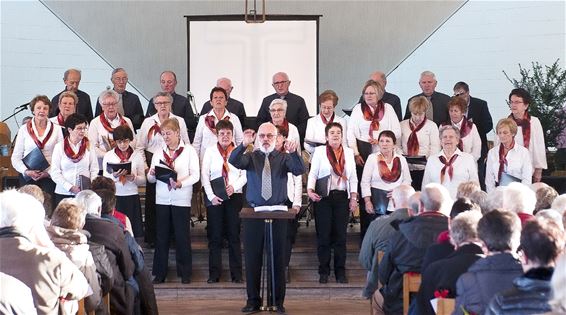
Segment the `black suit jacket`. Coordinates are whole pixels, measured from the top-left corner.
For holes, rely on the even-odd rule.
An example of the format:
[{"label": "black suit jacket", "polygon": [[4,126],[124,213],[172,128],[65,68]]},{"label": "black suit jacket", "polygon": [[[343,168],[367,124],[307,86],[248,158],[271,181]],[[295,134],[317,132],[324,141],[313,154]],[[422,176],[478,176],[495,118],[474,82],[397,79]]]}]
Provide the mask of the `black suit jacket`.
[{"label": "black suit jacket", "polygon": [[[228,98],[226,109],[231,113],[235,114],[239,119],[242,126],[242,129],[245,130],[246,129],[244,125],[245,125],[246,115],[245,108],[243,103],[237,100],[232,98]],[[200,114],[200,115],[204,115],[208,113],[212,108],[210,101],[208,101],[203,104]]]},{"label": "black suit jacket", "polygon": [[493,124],[491,114],[490,114],[487,102],[478,98],[470,97],[470,102],[468,106],[468,114],[467,118],[473,121],[477,128],[482,142],[481,157],[482,160],[486,158],[488,150],[487,135],[493,128]]},{"label": "black suit jacket", "polygon": [[[400,122],[402,119],[402,112],[400,99],[397,95],[390,93],[386,91],[382,97],[382,101],[391,105],[395,111]],[[363,100],[363,94],[360,98],[358,103],[361,103]]]},{"label": "black suit jacket", "polygon": [[[305,101],[302,97],[289,92],[284,98],[287,102],[287,106],[286,117],[289,122],[296,126],[300,134],[301,144],[303,143],[307,123],[309,116]],[[262,104],[257,115],[256,121],[258,128],[263,123],[271,121],[271,116],[269,112],[269,106],[273,100],[281,97],[275,93],[268,96],[263,99]]]},{"label": "black suit jacket", "polygon": [[[142,106],[139,98],[136,94],[126,91],[122,92],[122,102],[124,110],[124,115],[129,118],[132,122],[134,130],[138,130],[141,126],[144,119],[144,115]],[[100,115],[102,112],[101,106],[98,100],[97,101],[95,111],[95,117]]]},{"label": "black suit jacket", "polygon": [[[448,109],[447,105],[450,99],[450,96],[435,91],[431,96],[431,102],[433,106],[433,121],[438,125],[439,125],[449,120]],[[422,92],[410,98],[407,104],[404,119],[408,119],[411,118],[411,114],[409,110],[409,104],[412,98],[419,96],[425,96]]]},{"label": "black suit jacket", "polygon": [[[87,93],[80,90],[77,90],[76,94],[78,98],[78,103],[76,106],[76,112],[85,116],[89,122],[93,119],[93,114],[91,102],[90,97]],[[59,102],[59,98],[62,93],[66,91],[66,89],[54,96],[50,103],[52,103],[50,117],[58,116],[59,110],[58,104]]]},{"label": "black suit jacket", "polygon": [[[176,93],[172,93],[173,101],[171,112],[176,115],[184,118],[187,128],[188,132],[191,142],[193,141],[195,133],[196,126],[196,122],[195,116],[187,98]],[[157,112],[153,103],[153,99],[150,99],[146,113],[146,118],[153,115]]]}]

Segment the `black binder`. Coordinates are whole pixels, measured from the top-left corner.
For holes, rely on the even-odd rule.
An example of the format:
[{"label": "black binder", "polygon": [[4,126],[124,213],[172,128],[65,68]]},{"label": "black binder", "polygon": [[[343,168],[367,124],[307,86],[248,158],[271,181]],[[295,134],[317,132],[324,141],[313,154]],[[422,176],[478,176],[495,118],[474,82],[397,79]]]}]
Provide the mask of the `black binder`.
[{"label": "black binder", "polygon": [[170,182],[169,179],[171,178],[175,181],[177,181],[177,173],[169,168],[156,165],[155,168],[155,173],[156,179],[167,184],[171,183]]},{"label": "black binder", "polygon": [[91,188],[91,178],[83,175],[79,175],[79,187],[81,191],[86,190]]},{"label": "black binder", "polygon": [[146,161],[147,166],[150,166],[151,164],[152,159],[153,155],[154,154],[147,150],[144,150],[144,153]]},{"label": "black binder", "polygon": [[519,178],[511,175],[505,172],[502,172],[501,177],[501,179],[499,183],[499,186],[506,186],[513,182],[521,182],[523,181]]},{"label": "black binder", "polygon": [[213,192],[216,196],[224,201],[225,201],[229,199],[229,197],[227,193],[226,188],[224,177],[220,176],[220,177],[210,180],[210,182]]},{"label": "black binder", "polygon": [[404,155],[403,155],[406,159],[408,164],[419,165],[426,165],[427,163],[427,157],[423,155],[412,156]]},{"label": "black binder", "polygon": [[323,146],[321,145],[326,145],[326,143],[322,143],[314,141],[308,140],[306,140],[305,138],[304,143],[314,147]]},{"label": "black binder", "polygon": [[36,147],[23,158],[22,161],[26,167],[30,170],[32,170],[43,171],[49,167],[49,164],[39,147],[36,146]]},{"label": "black binder", "polygon": [[317,179],[315,185],[315,193],[319,195],[319,196],[323,198],[328,196],[329,194],[331,179],[331,175],[327,175],[327,176]]},{"label": "black binder", "polygon": [[358,149],[359,154],[361,155],[364,161],[366,161],[368,157],[372,152],[372,144],[368,142],[363,141],[358,139],[356,139],[356,141]]},{"label": "black binder", "polygon": [[380,215],[386,214],[389,202],[389,198],[387,197],[388,191],[383,190],[371,187],[371,200],[374,207],[374,212],[377,214],[382,214]]},{"label": "black binder", "polygon": [[126,170],[127,172],[127,174],[131,174],[131,170],[132,164],[130,160],[129,162],[121,163],[107,163],[106,171],[111,174],[120,170]]}]

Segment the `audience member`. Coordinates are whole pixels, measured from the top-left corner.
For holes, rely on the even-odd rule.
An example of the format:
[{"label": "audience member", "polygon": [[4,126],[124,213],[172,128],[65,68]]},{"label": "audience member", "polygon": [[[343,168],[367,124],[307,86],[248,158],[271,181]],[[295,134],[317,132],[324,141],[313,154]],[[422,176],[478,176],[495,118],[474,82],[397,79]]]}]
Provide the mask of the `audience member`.
[{"label": "audience member", "polygon": [[[65,89],[51,99],[51,104],[59,104],[59,99],[64,92],[73,92],[77,96],[78,100],[75,104],[76,106],[75,113],[80,114],[86,117],[89,122],[93,119],[93,112],[90,97],[88,94],[78,89],[81,79],[81,71],[77,69],[69,69],[65,71],[63,79],[65,85]],[[51,110],[50,117],[58,116],[59,112],[59,107],[54,106]]]},{"label": "audience member", "polygon": [[550,209],[553,202],[558,196],[558,192],[552,187],[548,185],[544,187],[539,188],[535,190],[536,198],[536,202],[533,214],[535,214],[541,210],[546,209]]},{"label": "audience member", "polygon": [[459,184],[457,189],[456,198],[457,199],[465,197],[466,198],[470,198],[472,194],[476,192],[477,191],[481,191],[481,188],[478,182],[474,181],[466,181],[468,182],[463,182]]},{"label": "audience member", "polygon": [[551,280],[552,294],[552,298],[549,303],[551,306],[553,313],[551,314],[562,314],[566,313],[566,253],[563,253],[557,260],[556,266]]},{"label": "audience member", "polygon": [[551,209],[545,209],[536,213],[535,218],[542,220],[552,221],[552,222],[556,223],[559,228],[563,230],[564,230],[564,225],[562,219],[562,215],[555,210]]},{"label": "audience member", "polygon": [[551,208],[557,211],[562,214],[564,214],[566,211],[566,194],[561,194],[555,198],[551,205]]},{"label": "audience member", "polygon": [[525,224],[525,222],[534,218],[533,213],[535,207],[536,201],[536,197],[535,192],[531,190],[528,186],[520,183],[515,182],[508,185],[503,196],[503,209],[514,212],[519,216],[523,225]]},{"label": "audience member", "polygon": [[486,202],[486,208],[483,214],[496,209],[503,209],[503,205],[505,192],[507,188],[506,186],[498,186],[493,191],[488,194]]},{"label": "audience member", "polygon": [[471,201],[479,206],[481,210],[482,214],[483,214],[489,211],[487,203],[488,195],[485,191],[481,190],[472,193],[470,196]]},{"label": "audience member", "polygon": [[7,274],[0,272],[0,314],[16,314],[37,315],[37,310],[35,307],[32,292],[28,286],[21,281]]},{"label": "audience member", "polygon": [[[410,98],[408,104],[410,104],[412,98],[420,96],[425,96],[430,101],[432,106],[426,109],[426,118],[432,120],[438,125],[448,120],[449,117],[448,112],[448,107],[447,105],[450,98],[448,95],[435,91],[437,85],[437,81],[434,73],[430,71],[425,71],[421,73],[419,83],[422,93],[416,95]],[[409,105],[407,106],[405,113],[404,119],[408,119],[411,117],[411,113],[408,109]]]}]

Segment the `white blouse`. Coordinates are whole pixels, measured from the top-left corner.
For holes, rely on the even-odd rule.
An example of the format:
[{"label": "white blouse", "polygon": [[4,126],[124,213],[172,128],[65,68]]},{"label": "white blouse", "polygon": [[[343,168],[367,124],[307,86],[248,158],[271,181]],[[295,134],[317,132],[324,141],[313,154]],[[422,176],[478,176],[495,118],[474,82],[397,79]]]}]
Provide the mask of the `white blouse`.
[{"label": "white blouse", "polygon": [[[347,136],[347,140],[349,147],[353,149],[355,155],[359,154],[357,146],[356,139],[367,142],[369,142],[369,133],[371,122],[364,119],[361,104],[358,103],[353,109],[351,115],[348,125]],[[377,139],[380,132],[384,130],[390,130],[395,134],[396,138],[400,138],[401,132],[400,124],[397,116],[394,110],[390,104],[385,103],[384,115],[380,123],[379,130],[373,132],[373,138]],[[376,145],[372,145],[372,152],[377,152],[380,148]]]},{"label": "white blouse", "polygon": [[[81,175],[88,177],[92,180],[98,175],[98,163],[92,143],[90,143],[83,156],[79,162],[75,163],[64,154],[64,141],[57,143],[53,151],[51,168],[49,172],[52,179],[56,184],[55,193],[62,195],[74,195],[70,190],[72,186],[77,186],[80,174]],[[71,148],[75,154],[78,152],[82,142],[80,142],[76,145],[70,144]]]},{"label": "white blouse", "polygon": [[[16,171],[22,174],[27,170],[27,168],[22,161],[24,157],[37,147],[27,129],[27,124],[25,124],[19,128],[16,140],[11,157],[11,161],[12,165]],[[63,136],[61,128],[49,121],[48,121],[46,130],[42,136],[38,136],[38,132],[33,117],[32,120],[32,128],[39,141],[43,141],[51,129],[53,130],[49,139],[44,146],[42,152],[49,164],[51,164],[53,151],[56,144],[63,141]],[[49,167],[48,169],[45,171],[49,171]]]},{"label": "white blouse", "polygon": [[[100,120],[100,115],[92,120],[89,126],[88,133],[88,137],[91,145],[93,145],[98,159],[99,167],[100,169],[102,166],[102,161],[105,155],[108,150],[105,144],[109,138],[110,139],[113,140],[113,135],[111,134],[105,129]],[[132,142],[131,141],[131,146],[135,148],[136,146],[135,142],[136,142],[135,132],[131,120],[125,116],[121,116],[126,122],[132,131],[134,138]],[[113,120],[109,120],[110,126],[113,128],[120,126],[120,117],[118,114]],[[104,113],[100,114],[104,116]]]},{"label": "white blouse", "polygon": [[[441,146],[440,145],[438,125],[431,120],[427,120],[424,125],[417,133],[417,138],[419,142],[419,150],[418,155],[422,155],[427,157],[440,151]],[[401,146],[403,154],[408,155],[408,139],[411,134],[410,119],[400,121],[401,133]],[[418,165],[410,164],[409,166],[410,170],[424,170],[425,166],[423,165]]]},{"label": "white blouse", "polygon": [[[163,205],[169,205],[183,207],[191,207],[192,194],[193,190],[193,186],[200,178],[198,155],[191,145],[186,145],[181,142],[176,150],[180,147],[184,147],[183,152],[175,159],[174,166],[177,173],[177,180],[181,181],[182,187],[168,191],[168,184],[157,180],[155,176],[148,173],[147,178],[149,183],[156,183],[156,204]],[[165,143],[161,149],[154,153],[151,162],[150,169],[155,170],[155,166],[160,164],[160,160],[165,161],[163,151],[168,149]]]},{"label": "white blouse", "polygon": [[[138,137],[135,148],[139,150],[147,150],[153,154],[162,148],[164,142],[161,133],[152,134],[151,139],[148,136],[149,131],[153,125],[158,124],[156,125],[162,126],[157,113],[151,116],[146,118],[143,122],[138,133]],[[180,132],[180,137],[182,141],[186,144],[190,144],[189,138],[186,125],[184,119],[171,113],[170,112],[169,118],[175,118],[179,122]],[[152,162],[150,161],[146,161],[148,165]],[[144,158],[145,161],[145,155]]]},{"label": "white blouse", "polygon": [[138,194],[138,186],[144,186],[146,182],[145,171],[145,164],[143,154],[143,152],[138,150],[134,150],[128,161],[132,162],[131,170],[131,174],[135,175],[135,179],[132,181],[127,180],[123,185],[119,177],[115,178],[112,174],[107,172],[107,163],[120,163],[120,159],[117,155],[114,150],[111,150],[106,153],[103,159],[103,176],[111,179],[114,181],[116,188],[116,196],[129,196]]},{"label": "white blouse", "polygon": [[[529,146],[528,150],[530,154],[533,170],[537,168],[547,169],[546,151],[546,147],[544,137],[544,132],[541,124],[539,119],[535,117],[531,116],[531,130]],[[517,133],[514,138],[516,144],[524,146],[522,127],[517,127]],[[499,139],[496,137],[494,141],[494,147],[499,146]]]},{"label": "white blouse", "polygon": [[339,186],[336,184],[340,178],[333,172],[332,167],[326,153],[326,146],[320,146],[315,149],[312,157],[310,169],[308,177],[307,189],[315,189],[317,179],[322,178],[331,174],[331,181],[330,190],[345,190],[349,193],[357,193],[358,177],[357,179],[356,168],[354,157],[354,151],[350,148],[343,146],[345,162],[345,175],[348,181],[347,185],[341,181],[343,183]]},{"label": "white blouse", "polygon": [[[521,145],[515,144],[513,148],[507,154],[507,164],[504,168],[504,172],[510,175],[522,179],[522,184],[531,184],[533,171],[532,164],[529,151]],[[499,162],[499,145],[498,145],[489,150],[487,157],[486,176],[485,181],[486,185],[486,189],[488,193],[495,189],[496,182],[498,182]]]},{"label": "white blouse", "polygon": [[299,208],[302,204],[302,186],[303,188],[302,181],[302,175],[296,175],[296,176],[289,172],[290,173],[287,173],[288,178],[287,187],[288,199],[292,202],[292,206],[299,206]]},{"label": "white blouse", "polygon": [[[465,138],[461,138],[463,146],[463,151],[472,155],[477,162],[481,156],[481,144],[482,146],[481,139],[479,133],[475,124],[473,124],[470,132]],[[459,124],[453,124],[460,130],[463,119],[462,119]]]},{"label": "white blouse", "polygon": [[[326,126],[322,120],[320,113],[307,121],[307,127],[306,127],[304,147],[307,152],[312,155],[316,147],[311,145],[306,142],[307,141],[325,144],[326,142],[326,137],[325,130]],[[343,145],[345,147],[347,147],[347,123],[345,119],[335,114],[333,121],[342,125]]]},{"label": "white blouse", "polygon": [[430,156],[426,165],[422,183],[423,187],[430,183],[439,183],[447,188],[452,198],[456,198],[458,188],[459,184],[468,181],[474,181],[479,184],[477,169],[477,164],[473,156],[468,153],[463,152],[456,148],[455,154],[459,155],[458,156],[453,163],[453,176],[451,180],[447,170],[445,174],[443,183],[441,183],[441,171],[444,165],[440,160],[440,156],[446,157],[443,149],[438,153]]},{"label": "white blouse", "polygon": [[[215,124],[219,121],[213,113],[213,109],[205,115],[200,116],[198,124],[196,130],[193,145],[200,159],[202,159],[207,148],[216,144],[218,140],[216,134],[210,130],[206,124],[206,117],[210,116],[214,116],[215,120]],[[243,133],[241,123],[236,115],[225,110],[222,119],[226,117],[230,117],[229,120],[233,125],[233,141],[237,147],[243,140]]]},{"label": "white blouse", "polygon": [[[371,188],[375,188],[387,191],[391,191],[402,184],[406,184],[410,185],[412,181],[406,159],[402,156],[394,153],[394,158],[399,157],[401,166],[401,174],[398,180],[392,183],[384,181],[381,177],[379,171],[377,158],[380,152],[377,153],[373,153],[369,155],[365,163],[360,184],[362,197],[366,197],[371,196]],[[388,168],[391,170],[393,163],[387,163]]]},{"label": "white blouse", "polygon": [[[204,157],[202,160],[201,179],[202,186],[205,190],[206,196],[210,201],[216,197],[213,191],[210,181],[222,176],[223,159],[217,147],[215,146],[210,146],[205,150]],[[238,169],[228,162],[229,167],[228,178],[228,185],[231,185],[234,189],[234,193],[242,193],[242,188],[247,183],[246,172],[247,171]]]}]

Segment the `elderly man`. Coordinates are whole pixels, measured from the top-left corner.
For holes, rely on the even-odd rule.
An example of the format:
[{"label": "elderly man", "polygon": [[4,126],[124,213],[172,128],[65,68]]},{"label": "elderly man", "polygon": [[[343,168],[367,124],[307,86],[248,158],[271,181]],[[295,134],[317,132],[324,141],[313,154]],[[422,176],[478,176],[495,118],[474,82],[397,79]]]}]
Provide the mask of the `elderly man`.
[{"label": "elderly man", "polygon": [[[286,202],[287,198],[287,174],[300,175],[306,171],[301,158],[296,152],[297,143],[292,141],[285,142],[285,153],[274,149],[277,135],[276,126],[270,123],[264,123],[259,127],[258,134],[260,141],[259,149],[245,154],[246,147],[254,142],[255,136],[251,130],[245,132],[243,142],[232,151],[228,162],[240,170],[246,170],[247,184],[246,196],[248,203],[258,211],[268,207],[272,210],[287,210]],[[241,312],[249,312],[258,311],[261,303],[260,292],[260,282],[264,234],[264,221],[257,219],[244,219],[244,230],[245,266],[246,271],[247,303]],[[278,313],[286,313],[283,306],[285,295],[285,254],[287,227],[288,223],[284,220],[273,220],[273,250],[275,254],[274,266],[275,300]]]},{"label": "elderly man", "polygon": [[[123,68],[117,68],[112,71],[111,81],[113,85],[113,90],[117,92],[120,97],[120,101],[118,111],[121,115],[128,117],[132,122],[134,130],[137,130],[141,127],[144,117],[143,109],[139,98],[136,94],[126,91],[126,86],[128,82],[128,75]],[[95,112],[95,116],[99,116],[102,111],[101,105],[99,101],[97,101]]]},{"label": "elderly man", "polygon": [[274,73],[272,80],[272,85],[276,93],[268,96],[263,99],[262,104],[258,112],[256,120],[257,125],[267,122],[271,120],[270,111],[270,105],[274,99],[280,98],[286,100],[287,104],[286,119],[298,128],[301,143],[303,142],[305,134],[308,118],[309,120],[309,113],[306,106],[305,100],[300,96],[289,92],[289,87],[291,82],[287,74],[283,72]]},{"label": "elderly man", "polygon": [[[188,129],[189,137],[192,141],[194,137],[196,124],[195,116],[191,106],[187,98],[176,93],[175,90],[177,83],[176,74],[172,71],[165,71],[161,73],[160,78],[161,91],[169,93],[173,98],[172,113],[183,118]],[[157,112],[153,103],[153,98],[148,105],[146,113],[146,117],[153,115]]]},{"label": "elderly man", "polygon": [[420,200],[424,211],[418,215],[398,224],[397,230],[391,237],[383,258],[379,266],[379,279],[383,286],[379,291],[374,294],[374,314],[382,314],[401,313],[403,308],[402,293],[402,279],[404,273],[421,271],[421,265],[427,248],[434,243],[440,233],[448,228],[448,218],[445,214],[452,203],[450,196],[446,188],[436,183],[432,183],[423,187]]},{"label": "elderly man", "polygon": [[418,96],[424,96],[432,103],[432,108],[427,108],[426,113],[426,117],[431,120],[432,120],[438,125],[449,120],[448,109],[447,105],[450,98],[448,95],[434,91],[437,85],[437,81],[433,72],[429,71],[423,71],[418,84],[423,92],[410,98],[406,108],[404,119],[408,119],[412,116],[409,110],[409,104],[412,98]]},{"label": "elderly man", "polygon": [[[383,95],[381,100],[385,103],[387,103],[391,105],[395,111],[400,122],[402,119],[402,111],[401,107],[400,98],[396,95],[385,91]],[[375,71],[370,75],[370,79],[379,83],[385,88],[387,84],[387,79],[385,73],[379,71]],[[359,99],[358,103],[361,103],[363,100],[363,94]]]},{"label": "elderly man", "polygon": [[[93,118],[93,114],[90,96],[86,93],[78,89],[81,79],[81,71],[77,69],[67,69],[64,74],[63,80],[65,84],[65,90],[64,90],[52,98],[51,104],[59,104],[59,98],[62,93],[66,91],[72,92],[76,94],[78,98],[78,103],[76,103],[76,111],[74,112],[84,115],[90,122]],[[57,116],[59,112],[59,108],[54,106],[51,109],[50,117]]]},{"label": "elderly man", "polygon": [[[288,108],[288,104],[286,100],[280,99],[274,99],[269,106],[271,121],[269,121],[277,127],[281,127],[285,130],[287,134],[286,138],[291,141],[298,143],[301,141],[298,129],[295,125],[291,123],[285,118]],[[260,139],[256,138],[254,145],[256,148],[260,148]],[[300,156],[301,150],[299,146],[297,149]]]},{"label": "elderly man", "polygon": [[[246,128],[245,122],[246,116],[245,108],[243,103],[235,99],[231,98],[231,93],[233,89],[232,83],[229,78],[222,77],[217,80],[216,86],[225,90],[227,95],[227,102],[226,109],[231,113],[235,114],[239,119],[242,126],[242,130]],[[212,99],[203,104],[200,114],[201,116],[207,114],[213,107],[211,103]]]}]

